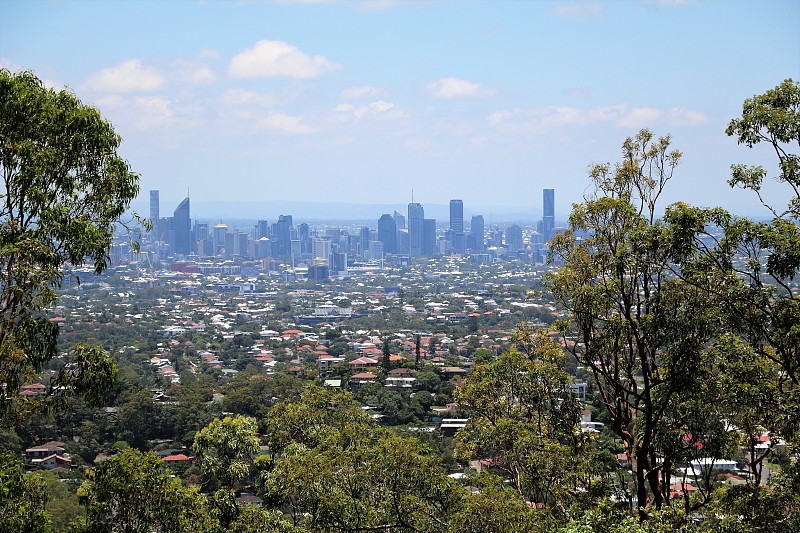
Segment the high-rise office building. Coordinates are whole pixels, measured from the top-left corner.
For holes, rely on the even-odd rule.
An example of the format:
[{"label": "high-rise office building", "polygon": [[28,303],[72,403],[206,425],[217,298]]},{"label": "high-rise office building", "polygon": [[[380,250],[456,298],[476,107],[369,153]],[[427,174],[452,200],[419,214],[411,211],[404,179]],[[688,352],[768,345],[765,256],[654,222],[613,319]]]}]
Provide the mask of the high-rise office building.
[{"label": "high-rise office building", "polygon": [[409,234],[408,229],[397,230],[397,253],[401,255],[409,255]]},{"label": "high-rise office building", "polygon": [[515,253],[523,249],[523,244],[522,228],[518,224],[513,224],[506,229],[506,245],[510,253]]},{"label": "high-rise office building", "polygon": [[436,254],[438,252],[437,248],[436,229],[436,219],[423,219],[423,239],[422,252],[424,256],[428,256]]},{"label": "high-rise office building", "polygon": [[359,238],[359,250],[362,256],[362,257],[367,253],[369,249],[370,235],[370,228],[365,226],[360,229]]},{"label": "high-rise office building", "polygon": [[395,210],[393,214],[397,231],[399,231],[406,228],[406,217],[402,214]]},{"label": "high-rise office building", "polygon": [[226,244],[226,235],[228,231],[228,227],[225,223],[221,223],[216,225],[213,229],[212,239],[213,253],[214,256],[221,256],[225,248]]},{"label": "high-rise office building", "polygon": [[330,267],[331,255],[331,240],[327,238],[312,238],[312,255],[315,264],[323,264]]},{"label": "high-rise office building", "polygon": [[209,243],[210,243],[210,239],[208,223],[195,222],[193,230],[194,238],[193,244],[195,253],[200,257],[205,257],[211,254]]},{"label": "high-rise office building", "polygon": [[450,230],[449,234],[450,238],[450,247],[454,252],[463,253],[465,250],[464,226],[463,207],[463,201],[459,199],[450,199]]},{"label": "high-rise office building", "polygon": [[483,251],[484,247],[484,234],[485,230],[484,217],[481,215],[475,215],[471,217],[470,234],[470,247],[475,250],[479,251]]},{"label": "high-rise office building", "polygon": [[542,231],[544,241],[547,242],[554,236],[555,220],[554,193],[554,189],[543,189],[543,208]]},{"label": "high-rise office building", "polygon": [[189,255],[193,250],[191,235],[190,206],[189,196],[182,201],[174,211],[173,220],[174,244],[173,253],[184,255]]},{"label": "high-rise office building", "polygon": [[[273,237],[272,245],[273,249],[273,256],[280,258],[290,257],[292,254],[292,229],[293,223],[291,215],[280,215],[277,222],[273,225],[273,229],[272,233]],[[298,253],[299,251],[299,243],[298,245]]]},{"label": "high-rise office building", "polygon": [[459,199],[450,199],[450,230],[456,233],[464,233],[463,205],[463,201]]},{"label": "high-rise office building", "polygon": [[414,258],[423,257],[423,240],[424,218],[424,209],[420,203],[413,202],[408,204],[408,216],[407,220],[408,226],[409,250],[409,257]]},{"label": "high-rise office building", "polygon": [[393,254],[397,253],[397,227],[394,218],[388,214],[382,214],[378,222],[377,240],[383,243],[383,252]]},{"label": "high-rise office building", "polygon": [[369,246],[368,253],[369,259],[376,260],[382,260],[384,257],[384,243],[378,240],[379,241],[370,241]]},{"label": "high-rise office building", "polygon": [[152,233],[156,236],[157,240],[159,238],[158,227],[160,215],[160,209],[159,190],[150,190],[150,217],[149,219],[152,225]]},{"label": "high-rise office building", "polygon": [[256,227],[256,231],[255,238],[260,239],[264,237],[270,237],[270,225],[268,221],[264,220],[258,220]]}]

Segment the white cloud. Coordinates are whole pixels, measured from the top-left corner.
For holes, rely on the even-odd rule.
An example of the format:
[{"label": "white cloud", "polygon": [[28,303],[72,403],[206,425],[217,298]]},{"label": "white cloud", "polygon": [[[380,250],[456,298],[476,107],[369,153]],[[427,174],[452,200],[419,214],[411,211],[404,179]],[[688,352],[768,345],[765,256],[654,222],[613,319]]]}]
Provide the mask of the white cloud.
[{"label": "white cloud", "polygon": [[602,14],[603,8],[601,4],[590,2],[582,2],[574,1],[572,2],[554,2],[551,7],[551,11],[554,15],[562,17],[576,17],[593,16]]},{"label": "white cloud", "polygon": [[10,59],[6,57],[0,57],[0,67],[8,70],[12,72],[20,72],[26,70],[22,66],[16,63]]},{"label": "white cloud", "polygon": [[704,113],[697,111],[689,110],[681,108],[672,108],[667,115],[667,119],[671,125],[701,125],[708,122],[708,116]]},{"label": "white cloud", "polygon": [[616,125],[624,127],[639,128],[649,127],[660,119],[663,114],[662,110],[646,107],[633,108],[629,111],[625,111],[619,116],[615,122]]},{"label": "white cloud", "polygon": [[200,58],[213,59],[219,57],[219,51],[215,49],[208,48],[204,48],[199,50],[198,54]]},{"label": "white cloud", "polygon": [[294,46],[282,41],[261,40],[252,47],[238,54],[232,59],[228,69],[229,77],[240,79],[251,79],[271,77],[285,77],[307,79],[338,69],[340,66],[319,55],[311,56],[304,53]]},{"label": "white cloud", "polygon": [[483,88],[477,84],[452,77],[446,77],[429,83],[426,88],[434,97],[446,99],[462,97],[469,97],[484,96],[494,94],[494,90]]},{"label": "white cloud", "polygon": [[526,109],[515,109],[508,111],[501,111],[490,114],[487,119],[491,125],[513,131],[538,131],[556,127],[607,124],[619,127],[632,128],[650,127],[663,121],[671,125],[699,125],[708,121],[707,117],[704,113],[680,108],[673,108],[668,111],[650,107],[631,107],[626,104],[609,105],[587,109],[567,106]]},{"label": "white cloud", "polygon": [[123,93],[130,92],[143,92],[157,90],[164,84],[165,77],[155,69],[144,67],[140,59],[130,59],[119,64],[99,71],[89,77],[85,84],[88,89],[101,92]]},{"label": "white cloud", "polygon": [[260,126],[277,132],[297,135],[315,133],[316,129],[303,123],[300,117],[277,112],[274,112],[267,115],[264,119],[260,121]]},{"label": "white cloud", "polygon": [[176,117],[169,99],[157,96],[139,96],[134,98],[133,103],[135,111],[135,123],[138,128],[143,129],[147,129],[155,127],[160,127],[170,123]]},{"label": "white cloud", "polygon": [[225,91],[221,97],[224,104],[235,106],[249,106],[254,105],[268,107],[275,105],[277,100],[274,96],[268,93],[263,93],[255,91],[251,91],[238,88],[232,88]]},{"label": "white cloud", "polygon": [[357,5],[361,11],[383,11],[391,9],[398,5],[398,2],[394,0],[363,0]]},{"label": "white cloud", "polygon": [[395,104],[381,100],[379,100],[368,104],[359,106],[345,103],[337,105],[334,111],[338,116],[337,121],[340,122],[351,118],[359,120],[366,116],[395,119],[402,118],[404,114]]},{"label": "white cloud", "polygon": [[212,69],[205,65],[200,63],[183,61],[179,60],[174,63],[174,69],[172,73],[172,77],[182,82],[195,85],[200,84],[207,84],[212,83],[217,79],[216,75]]},{"label": "white cloud", "polygon": [[349,100],[355,100],[369,98],[374,98],[382,95],[384,92],[383,90],[372,86],[365,85],[365,86],[352,87],[342,91],[340,95],[342,99]]}]

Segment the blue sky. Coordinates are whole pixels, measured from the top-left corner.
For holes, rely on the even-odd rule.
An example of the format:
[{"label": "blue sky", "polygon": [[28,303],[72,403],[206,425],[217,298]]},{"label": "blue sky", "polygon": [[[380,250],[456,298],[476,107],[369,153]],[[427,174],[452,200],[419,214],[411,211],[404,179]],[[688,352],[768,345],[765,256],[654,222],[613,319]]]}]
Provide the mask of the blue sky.
[{"label": "blue sky", "polygon": [[[725,183],[732,162],[759,163],[775,168],[768,150],[742,148],[723,133],[727,122],[741,113],[742,100],[800,75],[800,1],[622,1],[612,2],[482,1],[249,2],[135,1],[60,1],[0,0],[0,63],[11,70],[31,69],[50,86],[67,86],[111,120],[123,138],[122,153],[141,176],[142,190],[161,189],[162,211],[169,211],[190,190],[192,202],[293,200],[314,202],[407,203],[412,195],[425,205],[462,197],[467,215],[488,204],[541,208],[541,188],[555,188],[559,210],[582,197],[588,186],[586,168],[592,162],[616,161],[624,138],[647,126],[658,135],[669,134],[685,156],[664,198],[758,214],[752,195],[729,189]],[[781,188],[771,188],[772,198],[781,199]]]}]

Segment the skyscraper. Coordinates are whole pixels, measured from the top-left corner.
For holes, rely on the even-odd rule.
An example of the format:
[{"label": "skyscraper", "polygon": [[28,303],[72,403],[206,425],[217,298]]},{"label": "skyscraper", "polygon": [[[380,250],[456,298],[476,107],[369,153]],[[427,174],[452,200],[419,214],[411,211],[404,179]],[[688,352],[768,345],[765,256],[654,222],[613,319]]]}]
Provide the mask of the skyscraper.
[{"label": "skyscraper", "polygon": [[522,230],[520,226],[516,224],[513,224],[506,229],[506,245],[510,253],[515,253],[519,251],[523,248],[523,241]]},{"label": "skyscraper", "polygon": [[158,227],[160,215],[160,209],[159,190],[150,190],[150,217],[149,219],[152,225],[152,232],[156,237],[157,240],[159,237]]},{"label": "skyscraper", "polygon": [[256,233],[255,238],[260,239],[264,237],[269,237],[270,233],[270,225],[268,221],[264,220],[258,220],[256,227]]},{"label": "skyscraper", "polygon": [[409,247],[409,257],[414,258],[423,256],[423,241],[424,209],[420,203],[413,202],[408,204],[408,217],[407,221],[408,225]]},{"label": "skyscraper", "polygon": [[174,243],[173,253],[185,255],[189,255],[193,251],[191,235],[190,206],[190,200],[188,196],[181,202],[175,210],[173,216],[173,221]]},{"label": "skyscraper", "polygon": [[484,236],[485,228],[484,217],[481,215],[474,215],[471,220],[470,233],[471,246],[474,250],[483,251],[484,247]]},{"label": "skyscraper", "polygon": [[277,222],[273,226],[273,239],[272,243],[273,249],[273,256],[280,258],[290,257],[292,252],[291,243],[291,233],[293,222],[291,215],[280,215]]},{"label": "skyscraper", "polygon": [[423,219],[423,233],[422,252],[424,256],[434,255],[437,251],[436,228],[436,219]]},{"label": "skyscraper", "polygon": [[362,256],[366,255],[369,249],[370,235],[370,228],[365,226],[360,229],[359,236],[359,251]]},{"label": "skyscraper", "polygon": [[378,221],[378,241],[383,242],[383,252],[393,254],[397,253],[397,228],[394,217],[388,214],[383,214]]},{"label": "skyscraper", "polygon": [[463,253],[465,250],[464,227],[463,208],[463,201],[459,199],[450,199],[450,243],[452,250],[459,253]]},{"label": "skyscraper", "polygon": [[554,235],[555,221],[554,198],[554,189],[543,189],[543,208],[542,231],[544,242],[548,242]]},{"label": "skyscraper", "polygon": [[222,251],[225,249],[226,243],[226,235],[228,231],[228,227],[225,223],[221,223],[216,225],[213,229],[212,241],[213,243],[213,255],[218,256],[222,255]]},{"label": "skyscraper", "polygon": [[398,231],[406,228],[406,217],[397,211],[394,211],[393,215],[395,222],[396,228]]},{"label": "skyscraper", "polygon": [[455,233],[464,233],[463,205],[463,201],[459,199],[450,199],[450,229]]}]

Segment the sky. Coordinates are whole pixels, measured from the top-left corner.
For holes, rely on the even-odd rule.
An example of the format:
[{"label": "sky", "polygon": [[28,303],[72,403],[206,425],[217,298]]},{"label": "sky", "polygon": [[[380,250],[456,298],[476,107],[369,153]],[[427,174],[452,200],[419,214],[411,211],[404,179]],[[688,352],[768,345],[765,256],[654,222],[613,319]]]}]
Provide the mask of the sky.
[{"label": "sky", "polygon": [[[775,159],[766,148],[748,149],[723,133],[728,122],[741,114],[743,100],[800,75],[800,1],[510,1],[189,1],[70,1],[0,0],[0,65],[11,70],[33,70],[48,86],[73,90],[83,102],[97,107],[124,139],[119,152],[141,176],[142,199],[151,188],[161,190],[162,213],[170,212],[188,192],[193,203],[286,201],[397,204],[445,204],[452,198],[464,199],[465,216],[491,205],[541,209],[543,188],[555,188],[559,216],[589,191],[588,165],[618,161],[623,140],[646,126],[658,136],[669,135],[684,157],[664,195],[664,202],[682,201],[701,206],[721,206],[748,215],[762,214],[753,194],[726,186],[732,163],[761,164],[774,171]],[[768,196],[783,205],[784,190],[770,185]]]}]

